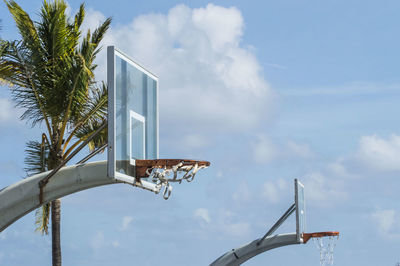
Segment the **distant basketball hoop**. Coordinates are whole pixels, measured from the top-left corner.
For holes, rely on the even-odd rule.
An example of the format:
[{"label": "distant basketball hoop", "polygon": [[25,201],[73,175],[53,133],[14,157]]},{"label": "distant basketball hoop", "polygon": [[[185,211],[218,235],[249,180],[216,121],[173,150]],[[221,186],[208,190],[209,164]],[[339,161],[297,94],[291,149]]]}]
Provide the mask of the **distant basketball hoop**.
[{"label": "distant basketball hoop", "polygon": [[[339,232],[335,231],[331,231],[310,233],[306,233],[306,216],[305,193],[304,185],[296,178],[294,182],[295,193],[294,202],[289,208],[262,237],[237,248],[232,249],[221,256],[213,262],[210,266],[237,266],[258,255],[269,250],[293,244],[306,244],[312,237],[314,243],[320,251],[320,266],[333,265],[333,255],[336,242],[339,236]],[[288,218],[288,217],[295,212],[296,216],[296,232],[291,233],[277,234],[273,235],[274,233]]]}]

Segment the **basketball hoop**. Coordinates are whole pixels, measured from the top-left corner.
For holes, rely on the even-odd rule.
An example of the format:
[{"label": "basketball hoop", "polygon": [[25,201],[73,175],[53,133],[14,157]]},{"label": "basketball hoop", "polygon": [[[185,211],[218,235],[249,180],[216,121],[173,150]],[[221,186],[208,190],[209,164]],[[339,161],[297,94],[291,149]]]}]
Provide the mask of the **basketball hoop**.
[{"label": "basketball hoop", "polygon": [[196,174],[200,170],[206,168],[211,164],[207,161],[202,161],[182,159],[157,159],[153,160],[136,160],[136,175],[139,179],[142,178],[148,178],[152,180],[160,190],[163,185],[164,189],[163,195],[164,199],[168,199],[171,194],[172,190],[171,182],[176,182],[180,184],[184,179],[188,182],[192,182]]},{"label": "basketball hoop", "polygon": [[[307,241],[311,238],[313,238],[313,241],[320,253],[320,265],[322,266],[329,265],[333,265],[333,259],[334,249],[336,245],[336,241],[338,240],[339,236],[339,232],[333,231],[329,232],[324,232],[308,233],[304,233],[303,236],[303,243],[307,243]],[[323,241],[325,237],[326,241]]]}]

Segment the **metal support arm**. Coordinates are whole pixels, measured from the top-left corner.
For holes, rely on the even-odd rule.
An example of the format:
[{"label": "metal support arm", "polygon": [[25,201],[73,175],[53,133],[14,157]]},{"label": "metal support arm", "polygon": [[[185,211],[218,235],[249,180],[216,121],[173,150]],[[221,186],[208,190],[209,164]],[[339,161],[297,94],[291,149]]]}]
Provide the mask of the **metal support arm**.
[{"label": "metal support arm", "polygon": [[255,240],[250,243],[239,248],[233,250],[226,253],[211,264],[211,266],[234,266],[239,265],[243,263],[253,257],[268,250],[288,245],[294,244],[298,244],[302,243],[298,241],[296,233],[284,234],[280,234],[271,236],[280,226],[296,209],[296,205],[292,204],[289,208],[278,220],[263,237]]},{"label": "metal support arm", "polygon": [[262,238],[253,241],[241,247],[232,250],[226,253],[213,262],[210,266],[236,266],[241,264],[245,262],[255,256],[266,251],[288,245],[298,244],[297,237],[296,233],[290,233],[288,234],[280,234],[272,236],[267,237],[261,241]]},{"label": "metal support arm", "polygon": [[284,214],[271,228],[257,243],[257,245],[260,245],[262,241],[264,241],[265,238],[269,236],[276,231],[283,222],[292,214],[295,210],[296,209],[295,204],[294,204],[289,207],[289,208]]},{"label": "metal support arm", "polygon": [[0,190],[0,233],[11,224],[26,214],[44,204],[64,196],[83,190],[99,186],[118,183],[123,183],[107,176],[107,161],[91,163],[71,166],[62,168],[51,178],[43,189],[43,202],[40,204],[39,197],[40,190],[39,183],[44,177],[48,176],[49,172],[38,174],[22,180],[10,186]]}]

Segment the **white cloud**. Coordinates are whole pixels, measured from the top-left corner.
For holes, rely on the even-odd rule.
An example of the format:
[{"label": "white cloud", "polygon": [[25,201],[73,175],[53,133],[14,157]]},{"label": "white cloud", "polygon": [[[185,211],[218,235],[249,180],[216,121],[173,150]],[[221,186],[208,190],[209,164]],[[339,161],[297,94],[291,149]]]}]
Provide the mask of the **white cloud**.
[{"label": "white cloud", "polygon": [[129,216],[124,216],[126,217],[123,217],[121,229],[123,231],[127,230],[130,224],[133,220],[133,217]]},{"label": "white cloud", "polygon": [[355,157],[368,167],[378,170],[385,171],[400,171],[400,136],[392,134],[388,139],[384,139],[379,137],[375,135],[369,136],[365,136],[361,137],[358,150]]},{"label": "white cloud", "polygon": [[288,141],[286,145],[286,153],[290,156],[304,158],[309,158],[313,156],[314,154],[308,144],[297,143],[293,141]]},{"label": "white cloud", "polygon": [[119,241],[115,240],[116,241],[112,241],[111,244],[114,248],[116,248],[120,247],[120,245]]},{"label": "white cloud", "polygon": [[13,106],[12,102],[9,100],[5,98],[0,98],[0,126],[4,123],[14,122],[18,121],[18,115],[16,110]]},{"label": "white cloud", "polygon": [[246,222],[237,222],[239,223],[234,223],[226,224],[222,227],[223,231],[228,234],[234,236],[243,237],[241,236],[246,236],[250,234],[251,228],[250,224]]},{"label": "white cloud", "polygon": [[224,209],[216,213],[215,219],[211,220],[209,210],[205,208],[199,208],[194,211],[193,217],[200,221],[201,232],[200,237],[202,238],[209,234],[214,238],[216,234],[221,235],[232,237],[242,237],[250,235],[251,227],[250,223],[239,220],[240,217],[232,211]]},{"label": "white cloud", "polygon": [[266,199],[268,202],[273,203],[278,203],[282,196],[285,197],[287,196],[288,188],[288,182],[281,178],[273,181],[268,181],[263,184],[261,193],[262,197]]},{"label": "white cloud", "polygon": [[260,135],[257,142],[253,144],[253,153],[254,159],[257,163],[261,163],[262,164],[267,163],[279,156],[280,151],[278,151],[277,147],[265,136],[264,135]]},{"label": "white cloud", "polygon": [[347,169],[343,164],[341,159],[339,159],[331,163],[329,163],[327,164],[327,168],[333,173],[336,175],[341,176],[348,176],[350,175]]},{"label": "white cloud", "polygon": [[116,248],[120,247],[121,243],[117,240],[115,240],[111,241],[106,239],[103,231],[99,231],[95,233],[90,242],[90,245],[94,252],[97,253],[101,252],[102,249],[108,249],[111,247]]},{"label": "white cloud", "polygon": [[389,232],[393,225],[395,221],[395,211],[393,210],[378,210],[373,213],[372,214],[372,218],[378,223],[378,227],[381,231],[386,233]]},{"label": "white cloud", "polygon": [[[150,14],[137,17],[128,25],[118,25],[111,28],[105,39],[105,45],[115,45],[123,51],[158,75],[160,79],[160,112],[163,121],[167,121],[169,125],[184,127],[191,130],[197,127],[214,131],[223,130],[247,130],[258,125],[260,119],[264,121],[268,111],[265,107],[271,105],[272,92],[261,73],[262,69],[251,49],[241,43],[243,34],[244,22],[240,11],[236,8],[227,8],[209,4],[205,7],[192,9],[184,5],[179,5],[169,10],[168,14]],[[88,25],[92,26],[104,19],[103,15],[97,11],[89,10],[88,14],[89,20]],[[99,62],[101,77],[105,79],[105,52]]]},{"label": "white cloud", "polygon": [[233,212],[228,210],[225,210],[219,213],[219,214],[217,226],[218,232],[223,232],[228,235],[236,237],[240,237],[247,236],[250,234],[251,230],[251,226],[249,222],[236,221],[237,217],[237,214]]},{"label": "white cloud", "polygon": [[92,237],[91,242],[91,247],[93,250],[97,250],[103,247],[104,247],[105,243],[105,239],[104,234],[102,231],[99,231]]},{"label": "white cloud", "polygon": [[7,238],[7,231],[4,231],[0,233],[0,240],[6,240]]},{"label": "white cloud", "polygon": [[315,88],[309,88],[311,87],[303,88],[298,88],[281,91],[282,94],[290,96],[302,96],[306,97],[319,95],[326,96],[324,95],[338,96],[336,95],[353,96],[368,95],[379,94],[381,95],[383,91],[387,92],[394,91],[398,91],[399,87],[399,84],[376,83],[366,82],[361,82],[357,81],[353,82],[339,85],[327,86],[323,87],[319,86]]},{"label": "white cloud", "polygon": [[85,12],[88,14],[86,14],[84,22],[82,26],[82,32],[86,33],[89,28],[92,32],[92,30],[100,26],[102,22],[103,22],[107,19],[106,18],[102,13],[91,8],[90,8]]},{"label": "white cloud", "polygon": [[251,224],[246,221],[249,219],[242,220],[243,217],[241,217],[236,213],[226,208],[216,211],[212,220],[210,214],[210,210],[206,208],[199,208],[193,211],[193,217],[198,221],[200,226],[199,234],[199,238],[214,239],[216,235],[224,238],[229,237],[248,237],[251,231]]},{"label": "white cloud", "polygon": [[244,24],[243,19],[239,10],[235,7],[227,8],[216,6],[212,4],[208,4],[206,8],[201,8],[193,10],[193,22],[196,26],[198,28],[202,30],[207,34],[208,38],[212,43],[212,48],[219,50],[224,49],[227,45],[228,47],[232,44],[239,45],[240,37],[242,34]]},{"label": "white cloud", "polygon": [[259,135],[256,141],[252,144],[253,150],[253,154],[254,160],[258,163],[262,164],[266,164],[276,159],[280,159],[301,158],[306,159],[311,158],[315,155],[308,144],[300,143],[290,140],[283,144],[282,144],[277,141],[273,141],[265,135]]},{"label": "white cloud", "polygon": [[196,134],[192,134],[194,135],[188,135],[183,138],[182,143],[182,144],[185,148],[186,149],[193,149],[200,148],[204,147],[208,145],[208,140],[204,136]]},{"label": "white cloud", "polygon": [[216,174],[216,178],[220,179],[224,176],[223,171],[218,171]]},{"label": "white cloud", "polygon": [[208,209],[204,208],[199,208],[195,210],[193,216],[198,219],[199,219],[203,222],[208,223],[212,222],[211,221]]},{"label": "white cloud", "polygon": [[74,250],[78,250],[79,248],[79,246],[75,243],[69,243],[68,245],[69,249]]},{"label": "white cloud", "polygon": [[236,207],[237,206],[241,204],[246,204],[251,200],[252,196],[252,192],[247,183],[248,182],[242,182],[237,186],[237,190],[232,194],[232,198],[235,203]]},{"label": "white cloud", "polygon": [[383,237],[390,238],[400,238],[400,217],[396,212],[395,210],[391,209],[387,209],[385,210],[377,210],[371,214],[371,217],[376,224],[377,225],[377,229],[381,234]]},{"label": "white cloud", "polygon": [[348,198],[348,194],[343,185],[342,181],[336,178],[337,177],[332,178],[323,174],[318,172],[307,174],[302,182],[305,186],[305,190],[306,200],[314,205],[321,206],[330,206],[340,201],[346,200]]}]

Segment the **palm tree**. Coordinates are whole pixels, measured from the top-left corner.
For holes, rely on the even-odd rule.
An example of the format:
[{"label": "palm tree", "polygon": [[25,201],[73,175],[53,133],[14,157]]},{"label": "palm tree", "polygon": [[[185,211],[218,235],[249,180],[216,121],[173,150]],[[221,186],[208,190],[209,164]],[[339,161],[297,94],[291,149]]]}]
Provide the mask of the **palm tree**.
[{"label": "palm tree", "polygon": [[[85,35],[81,37],[81,27],[85,14],[83,3],[73,19],[66,15],[67,4],[62,0],[56,0],[51,3],[44,0],[39,16],[39,22],[33,22],[28,14],[14,1],[6,1],[7,6],[16,23],[21,39],[17,41],[2,41],[0,49],[1,54],[0,63],[0,81],[7,82],[10,86],[12,97],[16,104],[24,110],[21,119],[27,121],[33,126],[44,125],[46,130],[42,135],[40,141],[31,141],[27,143],[26,156],[26,168],[29,174],[41,172],[53,169],[59,165],[84,141],[106,121],[107,109],[107,89],[103,82],[100,86],[95,81],[93,72],[96,67],[94,60],[100,49],[99,45],[111,22],[110,18],[106,19],[92,34],[89,30]],[[59,199],[43,206],[37,211],[36,222],[39,230],[43,233],[47,233],[49,217],[51,212],[52,250],[53,265],[61,265],[60,224],[60,214],[61,204]],[[106,139],[106,133],[104,129],[100,134],[89,143],[89,149],[93,150],[103,144]]]}]

